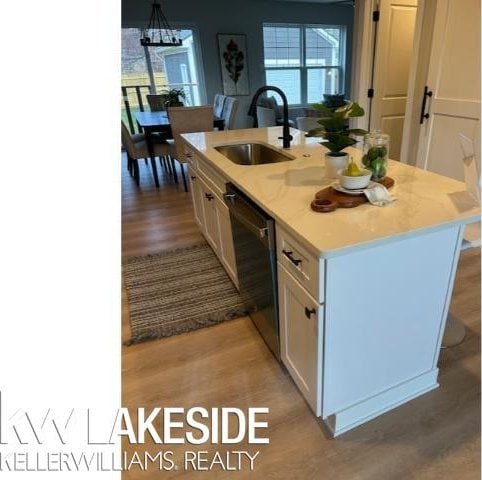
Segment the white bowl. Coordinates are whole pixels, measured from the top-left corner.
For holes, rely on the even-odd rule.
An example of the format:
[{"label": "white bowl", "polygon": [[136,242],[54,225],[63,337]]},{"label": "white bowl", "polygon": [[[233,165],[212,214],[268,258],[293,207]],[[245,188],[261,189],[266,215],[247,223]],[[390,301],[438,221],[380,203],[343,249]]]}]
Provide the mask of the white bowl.
[{"label": "white bowl", "polygon": [[368,186],[371,178],[372,174],[371,170],[365,169],[361,169],[362,175],[358,176],[348,176],[343,174],[344,170],[339,171],[339,180],[342,187],[346,189],[362,189]]}]

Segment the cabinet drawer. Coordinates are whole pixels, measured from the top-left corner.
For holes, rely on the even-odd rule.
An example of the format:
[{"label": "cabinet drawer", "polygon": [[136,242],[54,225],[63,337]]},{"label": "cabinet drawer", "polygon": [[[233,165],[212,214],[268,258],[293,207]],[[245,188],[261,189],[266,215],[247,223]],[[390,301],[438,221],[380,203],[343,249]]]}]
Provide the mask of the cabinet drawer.
[{"label": "cabinet drawer", "polygon": [[197,170],[203,174],[209,180],[212,185],[215,192],[222,198],[223,194],[225,193],[226,189],[225,190],[226,179],[213,168],[200,158],[197,158]]},{"label": "cabinet drawer", "polygon": [[185,153],[187,162],[192,169],[197,170],[198,166],[198,161],[197,157],[193,152],[192,150],[187,147],[185,147]]},{"label": "cabinet drawer", "polygon": [[319,303],[324,303],[324,260],[315,256],[309,252],[303,247],[289,234],[281,228],[277,228],[276,236],[277,244],[277,259],[300,283]]}]

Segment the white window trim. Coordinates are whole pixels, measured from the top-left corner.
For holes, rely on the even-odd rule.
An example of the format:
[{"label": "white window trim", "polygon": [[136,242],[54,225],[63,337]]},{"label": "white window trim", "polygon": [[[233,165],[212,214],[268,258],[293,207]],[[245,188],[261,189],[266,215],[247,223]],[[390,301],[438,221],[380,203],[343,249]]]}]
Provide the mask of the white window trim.
[{"label": "white window trim", "polygon": [[[289,104],[292,106],[308,106],[311,102],[309,103],[307,98],[308,92],[308,85],[307,80],[308,74],[308,70],[313,69],[319,70],[324,69],[328,70],[333,69],[338,70],[339,86],[339,92],[344,92],[345,88],[346,54],[346,32],[347,30],[345,25],[325,24],[302,24],[280,23],[263,23],[263,29],[266,27],[296,28],[300,29],[300,56],[301,64],[292,65],[288,64],[284,66],[275,65],[267,67],[263,58],[263,66],[265,74],[265,84],[266,82],[266,72],[273,70],[291,70],[295,69],[300,71],[300,94],[301,104]],[[341,30],[340,43],[340,65],[306,65],[306,30],[311,28],[316,29],[333,28],[337,28]],[[321,31],[321,34],[327,37],[326,32]]]}]

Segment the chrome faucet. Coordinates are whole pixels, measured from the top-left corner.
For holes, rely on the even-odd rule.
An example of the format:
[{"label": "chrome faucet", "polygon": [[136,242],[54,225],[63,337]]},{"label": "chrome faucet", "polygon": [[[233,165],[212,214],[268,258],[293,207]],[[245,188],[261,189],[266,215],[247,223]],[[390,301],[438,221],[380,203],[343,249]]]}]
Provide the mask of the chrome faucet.
[{"label": "chrome faucet", "polygon": [[255,121],[254,127],[257,127],[257,122],[256,107],[259,96],[263,93],[267,91],[273,91],[279,94],[282,100],[283,104],[283,133],[282,137],[277,137],[283,140],[283,148],[290,148],[290,142],[293,138],[289,131],[288,106],[288,102],[285,94],[282,90],[275,86],[263,86],[256,91],[251,102],[248,112],[249,115],[254,117]]}]

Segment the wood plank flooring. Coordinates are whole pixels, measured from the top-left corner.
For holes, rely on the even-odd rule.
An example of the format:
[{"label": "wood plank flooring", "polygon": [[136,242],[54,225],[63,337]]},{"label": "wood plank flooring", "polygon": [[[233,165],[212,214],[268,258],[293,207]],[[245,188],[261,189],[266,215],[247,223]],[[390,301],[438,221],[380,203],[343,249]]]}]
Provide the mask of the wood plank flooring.
[{"label": "wood plank flooring", "polygon": [[[469,328],[465,342],[442,353],[440,364],[439,388],[351,431],[333,440],[312,414],[286,372],[274,359],[248,318],[239,319],[179,336],[123,348],[122,361],[123,405],[130,408],[164,406],[198,406],[211,407],[234,406],[243,409],[253,406],[270,407],[268,435],[271,444],[262,446],[236,445],[230,450],[260,451],[252,471],[228,472],[217,469],[203,473],[183,470],[181,462],[176,461],[181,467],[178,471],[132,470],[123,474],[123,480],[152,479],[224,478],[330,480],[470,480],[480,479],[480,248],[461,253],[451,310]],[[137,189],[128,174],[123,177],[122,219],[123,225],[123,255],[142,255],[193,243],[202,239],[192,216],[190,196],[181,187],[170,184],[166,175],[161,180],[161,187],[157,192],[146,165],[141,165],[141,188]],[[176,460],[181,458],[184,450],[200,450],[189,445],[169,446],[147,444],[148,451],[172,450]],[[128,306],[124,296],[123,320],[124,335],[128,335]],[[201,450],[229,450],[218,445],[203,445]],[[125,449],[132,453],[135,447],[125,444]]]}]

